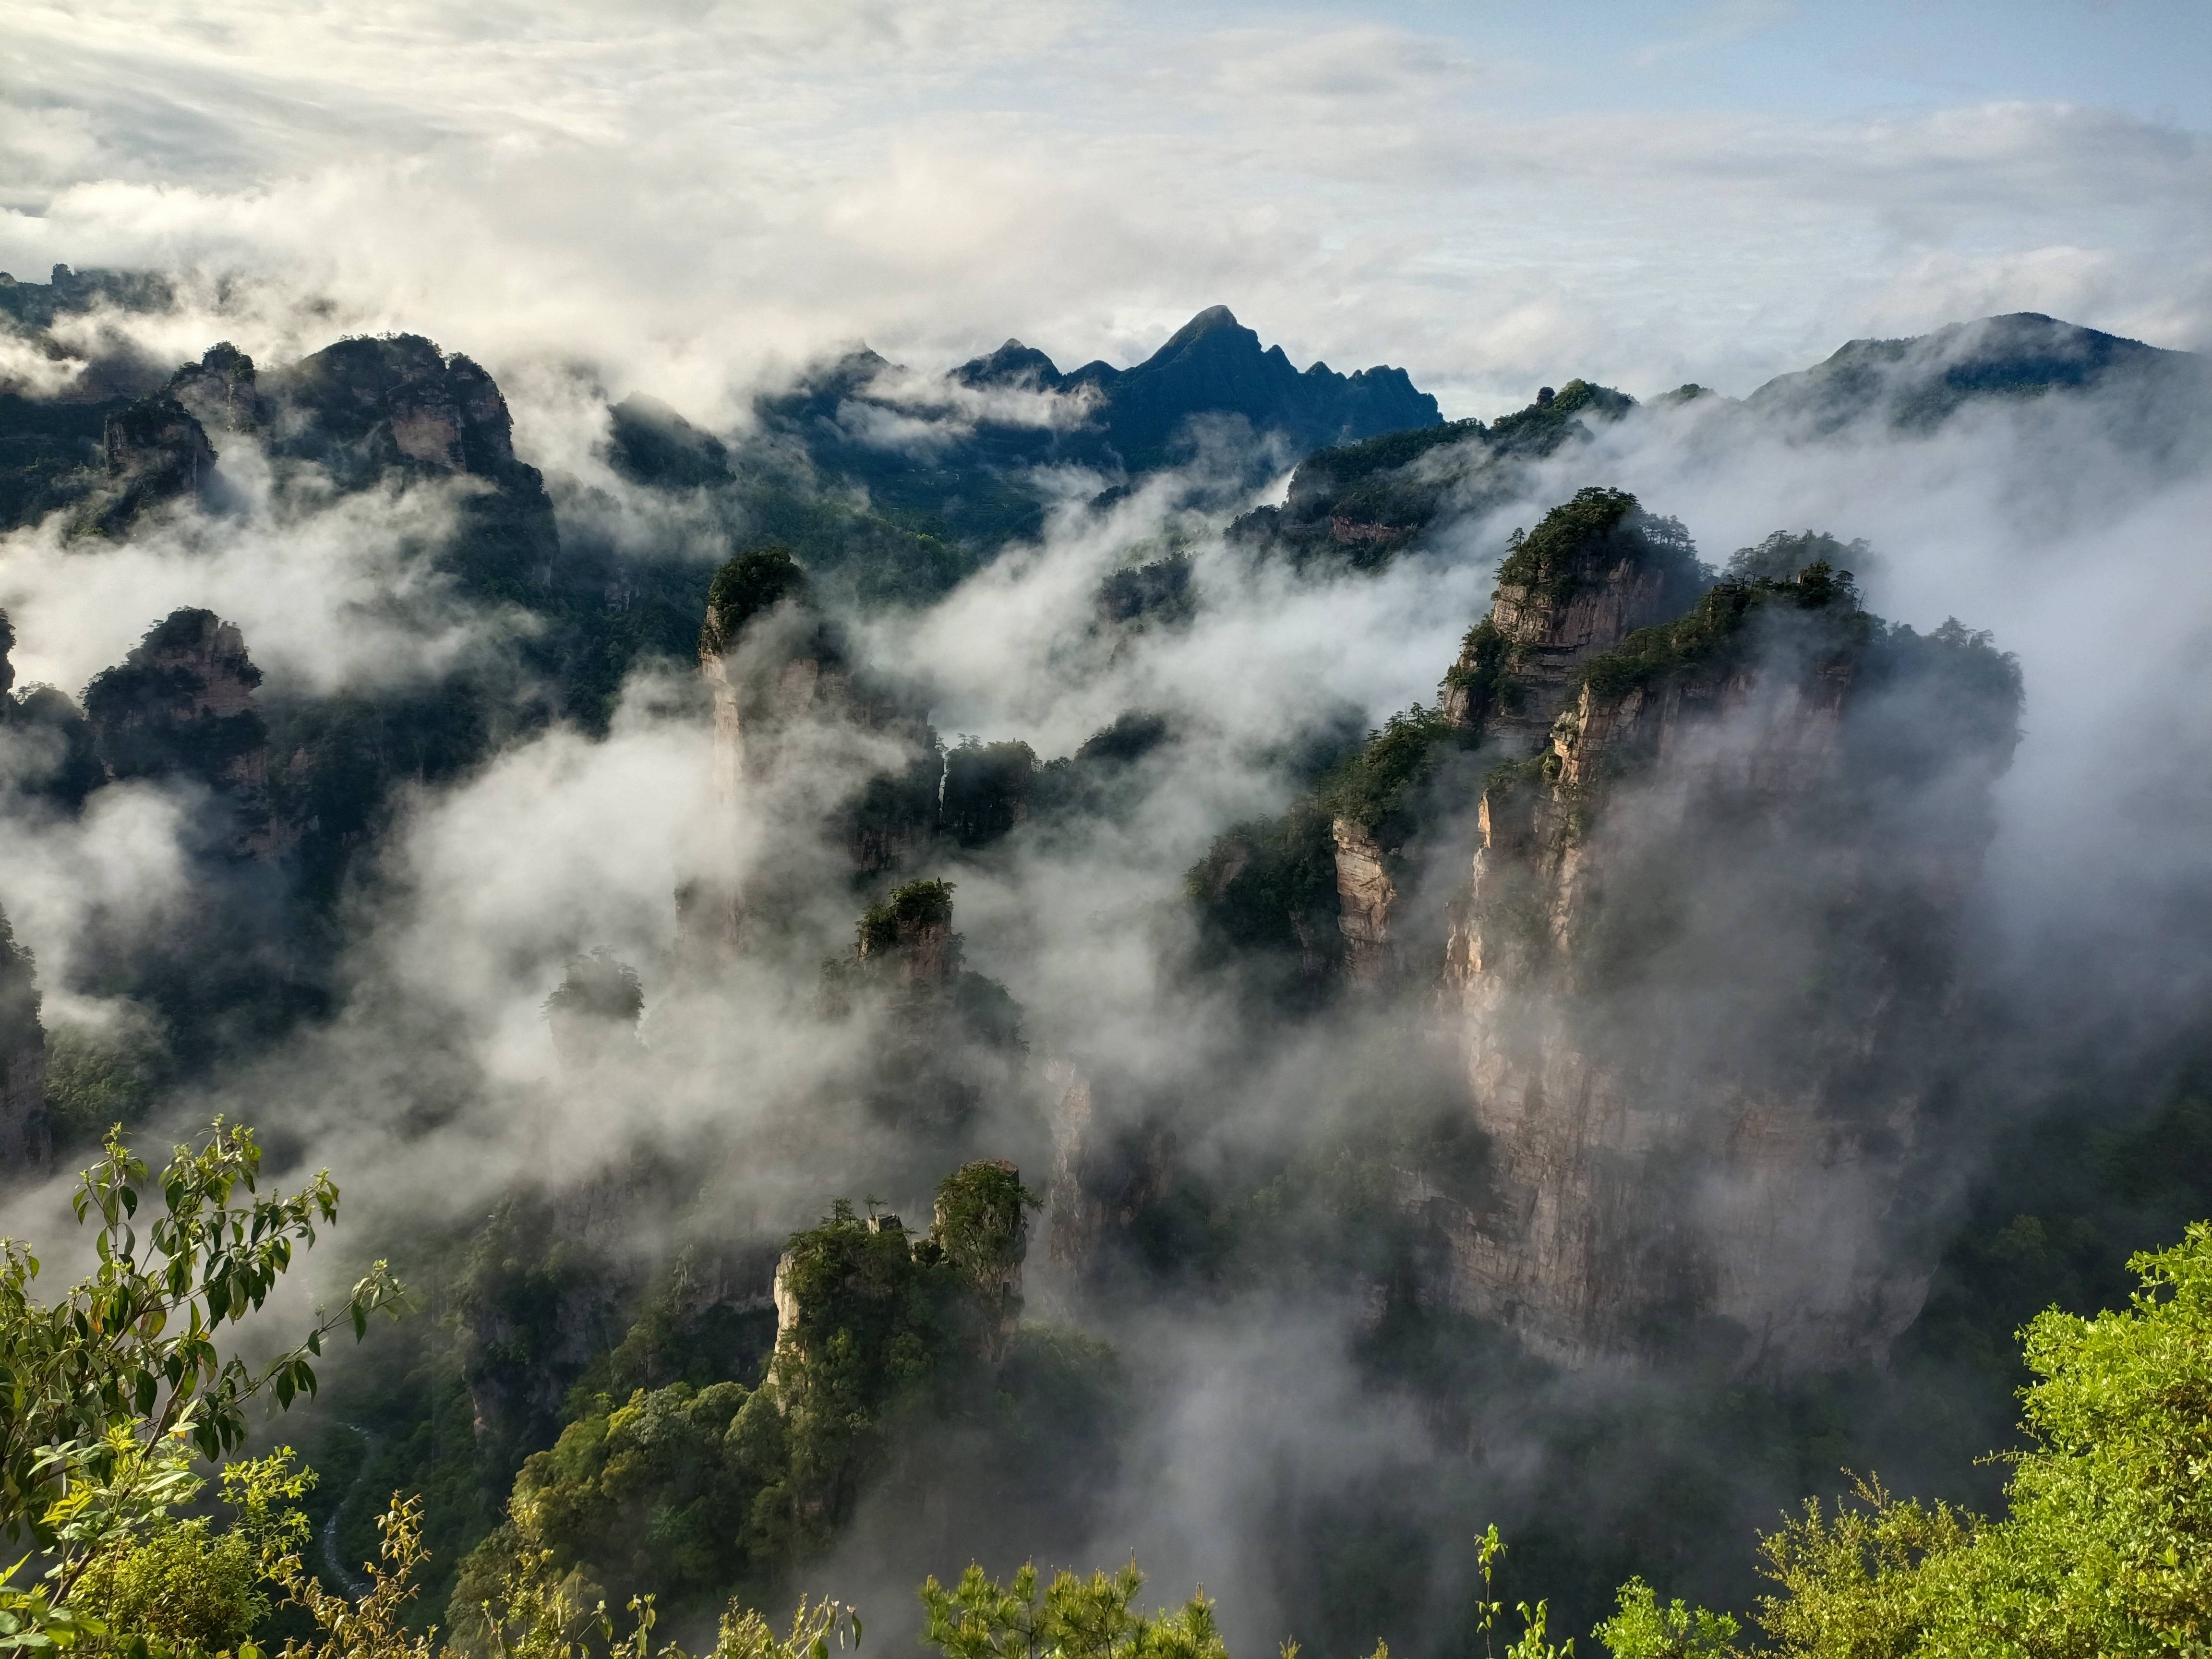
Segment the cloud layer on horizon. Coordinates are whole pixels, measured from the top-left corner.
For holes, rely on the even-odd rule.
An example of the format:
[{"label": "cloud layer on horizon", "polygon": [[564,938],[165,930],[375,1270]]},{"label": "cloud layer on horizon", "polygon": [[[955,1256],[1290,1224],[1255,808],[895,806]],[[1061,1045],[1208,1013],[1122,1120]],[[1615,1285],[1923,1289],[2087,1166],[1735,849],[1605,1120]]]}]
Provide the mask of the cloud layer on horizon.
[{"label": "cloud layer on horizon", "polygon": [[1603,106],[1555,63],[1347,12],[1285,27],[1099,0],[1041,9],[995,3],[641,6],[613,15],[574,1],[453,13],[404,0],[323,14],[252,0],[216,6],[169,2],[155,11],[106,4],[17,8],[0,40],[17,70],[0,103],[0,264],[28,276],[51,263],[157,264],[268,278],[225,303],[248,349],[313,349],[338,328],[419,330],[504,372],[549,355],[579,360],[700,413],[729,413],[732,385],[852,337],[932,368],[1017,334],[1066,362],[1140,356],[1200,305],[1225,301],[1299,362],[1402,362],[1455,413],[1492,413],[1577,372],[1648,395],[1692,377],[1735,392],[1860,334],[1916,332],[1966,315],[2033,308],[2177,347],[2212,343],[2212,140],[2180,125],[2090,104],[1978,100],[1850,115]]}]

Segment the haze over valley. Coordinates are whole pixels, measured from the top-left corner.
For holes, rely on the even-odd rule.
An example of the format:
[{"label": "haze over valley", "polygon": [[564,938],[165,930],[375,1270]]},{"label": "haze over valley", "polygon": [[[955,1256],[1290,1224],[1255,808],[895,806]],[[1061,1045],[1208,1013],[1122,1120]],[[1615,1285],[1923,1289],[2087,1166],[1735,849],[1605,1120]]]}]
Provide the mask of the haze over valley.
[{"label": "haze over valley", "polygon": [[[1847,43],[1793,8],[1594,8],[1591,21],[915,7],[323,15],[177,7],[139,37],[122,14],[33,7],[13,22],[0,325],[0,1228],[47,1260],[6,1341],[27,1368],[38,1297],[123,1258],[70,1216],[81,1169],[188,1142],[276,1192],[329,1172],[341,1192],[259,1279],[210,1243],[199,1309],[285,1415],[238,1417],[156,1364],[74,1429],[11,1407],[47,1602],[177,1655],[337,1638],[338,1609],[410,1574],[401,1624],[471,1655],[595,1636],[590,1611],[650,1596],[658,1644],[760,1659],[860,1636],[834,1606],[779,1636],[801,1594],[858,1606],[872,1645],[1112,1653],[1542,1653],[2189,1651],[2202,1498],[2110,1470],[2064,1393],[2104,1337],[2197,1317],[2212,1199],[2212,373],[2203,95],[2169,78],[2198,21],[2153,6],[2047,9],[1980,54],[1900,10]],[[1848,1515],[1908,1542],[1878,1645]],[[1139,1563],[1146,1584],[1070,1582],[1023,1626],[997,1583]],[[2181,1337],[2124,1374],[2170,1405],[2203,1369]],[[2117,1542],[2068,1547],[2074,1456]],[[185,1214],[185,1164],[131,1195]],[[174,1468],[156,1504],[115,1471]]]}]

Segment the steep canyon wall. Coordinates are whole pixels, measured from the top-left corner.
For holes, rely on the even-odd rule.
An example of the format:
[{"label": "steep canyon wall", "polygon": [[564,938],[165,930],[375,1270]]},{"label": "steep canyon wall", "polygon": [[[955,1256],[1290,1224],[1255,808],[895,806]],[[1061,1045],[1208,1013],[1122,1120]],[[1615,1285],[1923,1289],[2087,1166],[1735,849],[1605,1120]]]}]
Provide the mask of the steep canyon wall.
[{"label": "steep canyon wall", "polygon": [[[1693,1352],[1743,1370],[1826,1367],[1878,1355],[1919,1310],[1929,1264],[1913,1221],[1930,1119],[1957,1047],[1954,955],[1961,912],[1991,829],[1988,793],[2015,742],[2019,683],[2008,659],[1954,623],[1930,636],[1887,628],[1860,608],[1848,578],[1816,562],[1790,578],[1725,578],[1670,623],[1652,624],[1682,592],[1681,559],[1667,534],[1629,548],[1641,515],[1631,507],[1575,539],[1614,545],[1542,571],[1514,563],[1445,686],[1444,713],[1478,758],[1465,792],[1428,802],[1427,855],[1462,873],[1426,881],[1442,916],[1442,956],[1394,962],[1395,984],[1426,997],[1462,1045],[1473,1111],[1489,1140],[1490,1200],[1430,1207],[1448,1245],[1433,1295],[1507,1326],[1560,1360]],[[1338,872],[1348,955],[1371,962],[1407,925],[1413,872],[1339,820]]]}]

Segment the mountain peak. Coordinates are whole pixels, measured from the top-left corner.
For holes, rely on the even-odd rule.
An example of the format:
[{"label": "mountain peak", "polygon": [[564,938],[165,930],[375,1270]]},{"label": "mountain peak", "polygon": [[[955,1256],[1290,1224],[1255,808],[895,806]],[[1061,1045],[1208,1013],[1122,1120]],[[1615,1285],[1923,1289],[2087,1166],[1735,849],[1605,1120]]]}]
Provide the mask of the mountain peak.
[{"label": "mountain peak", "polygon": [[1240,325],[1227,305],[1215,305],[1201,310],[1180,329],[1147,361],[1156,362],[1194,344],[1219,336],[1247,337],[1256,351],[1258,345],[1258,335]]},{"label": "mountain peak", "polygon": [[1777,377],[1750,393],[1746,405],[1769,414],[1785,410],[1821,432],[1872,414],[1903,428],[1933,427],[1969,400],[1996,398],[2015,401],[2062,390],[2087,391],[2118,378],[2136,377],[2137,396],[2154,385],[2178,381],[2197,384],[2205,371],[2202,359],[2026,311],[1952,324],[1917,337],[1852,339],[1812,368]]}]

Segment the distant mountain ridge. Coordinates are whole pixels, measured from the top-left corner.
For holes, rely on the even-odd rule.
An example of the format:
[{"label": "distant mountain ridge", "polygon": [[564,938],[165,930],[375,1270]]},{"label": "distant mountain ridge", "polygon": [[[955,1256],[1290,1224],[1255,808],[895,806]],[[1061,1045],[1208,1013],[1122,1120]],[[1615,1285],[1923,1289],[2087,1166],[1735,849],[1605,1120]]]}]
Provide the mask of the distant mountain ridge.
[{"label": "distant mountain ridge", "polygon": [[1418,390],[1404,368],[1378,365],[1346,375],[1317,361],[1301,373],[1279,345],[1262,347],[1257,332],[1241,325],[1225,305],[1202,310],[1146,361],[1124,370],[1097,360],[1064,375],[1047,355],[1015,339],[954,369],[951,378],[968,386],[1022,386],[1054,392],[1092,392],[1099,398],[1101,422],[1109,441],[1133,469],[1159,464],[1182,422],[1200,414],[1243,416],[1256,432],[1278,432],[1301,451],[1352,442],[1393,431],[1438,426],[1443,421],[1435,397]]},{"label": "distant mountain ridge", "polygon": [[[1970,406],[1996,409],[2048,397],[2069,399],[2110,438],[2168,465],[2197,465],[2212,435],[2212,367],[2203,359],[2027,312],[1990,317],[1902,339],[1853,339],[1814,367],[1775,377],[1739,401],[1688,385],[1642,406],[1627,394],[1577,378],[1495,421],[1449,421],[1403,368],[1379,365],[1344,374],[1317,361],[1302,370],[1222,305],[1204,308],[1143,361],[1125,368],[1095,360],[1071,371],[1016,338],[939,376],[911,374],[862,345],[755,397],[748,427],[712,434],[642,392],[610,405],[607,454],[617,473],[654,490],[698,494],[729,535],[787,543],[829,586],[862,605],[928,603],[1014,544],[1037,538],[1065,484],[1044,485],[1038,469],[1088,469],[1109,493],[1193,458],[1211,436],[1217,465],[1188,475],[1217,508],[1289,456],[1301,457],[1286,501],[1238,520],[1231,540],[1291,562],[1377,569],[1443,525],[1516,496],[1536,462],[1575,452],[1612,423],[1683,404],[1713,430],[1812,442],[1843,430],[1928,434]],[[102,310],[160,312],[176,305],[176,286],[158,273],[56,269],[44,285],[0,276],[0,325],[45,355],[54,373],[0,387],[0,528],[93,508],[119,524],[147,501],[205,483],[236,389],[206,363],[179,380],[117,332],[87,362],[48,331],[58,319]],[[302,382],[292,391],[326,407],[318,427],[329,463],[374,474],[392,458],[478,470],[464,451],[475,441],[403,386],[374,428],[339,443],[346,399]],[[564,571],[589,541],[594,582],[634,598],[638,563],[584,521],[562,528]],[[397,335],[380,348],[347,340],[302,362],[368,368],[368,356],[437,353],[429,342]],[[432,402],[457,408],[498,391],[470,364]],[[521,571],[548,565],[541,549],[506,573],[507,586],[538,597]],[[219,441],[195,443],[187,414]],[[664,619],[672,647],[682,631],[672,610]]]},{"label": "distant mountain ridge", "polygon": [[1874,415],[1906,429],[1929,429],[1970,401],[1991,398],[2021,399],[2064,391],[2088,391],[2122,379],[2161,384],[2181,380],[2204,385],[2206,361],[2197,354],[2170,350],[2033,313],[2016,313],[1950,325],[1920,337],[1851,339],[1819,365],[1771,379],[1743,399],[1746,409],[1760,414],[1792,416],[1822,433]]},{"label": "distant mountain ridge", "polygon": [[[1841,433],[1928,436],[1969,407],[1996,409],[2047,398],[2076,398],[2106,436],[2162,465],[2197,466],[2212,440],[2212,361],[2024,312],[1951,325],[1922,337],[1850,340],[1817,366],[1774,377],[1739,401],[1691,384],[1654,400],[1653,408],[1688,405],[1718,434],[1813,443]],[[1257,507],[1231,526],[1231,540],[1296,564],[1377,569],[1441,526],[1515,500],[1527,481],[1526,464],[1590,441],[1600,428],[1644,408],[1627,394],[1577,380],[1489,424],[1467,419],[1316,451],[1300,462],[1282,506]]]}]

